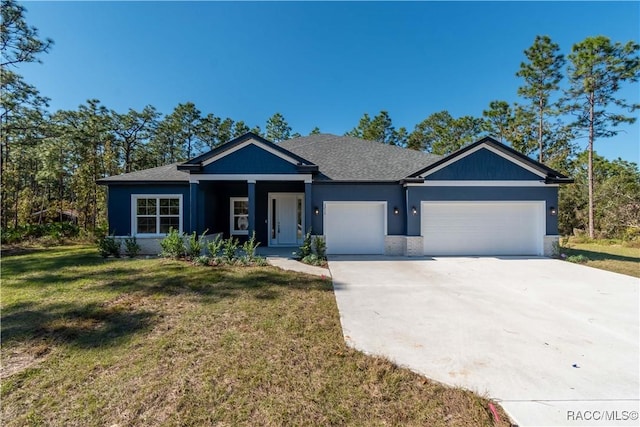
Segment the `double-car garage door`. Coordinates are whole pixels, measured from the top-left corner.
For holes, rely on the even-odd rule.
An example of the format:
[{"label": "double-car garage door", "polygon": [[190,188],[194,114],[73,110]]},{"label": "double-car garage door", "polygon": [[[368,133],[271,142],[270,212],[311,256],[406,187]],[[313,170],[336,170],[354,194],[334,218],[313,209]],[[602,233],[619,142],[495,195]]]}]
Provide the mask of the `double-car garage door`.
[{"label": "double-car garage door", "polygon": [[544,202],[479,202],[421,202],[421,233],[424,238],[424,255],[542,255],[543,249],[544,221]]},{"label": "double-car garage door", "polygon": [[[545,204],[540,201],[466,201],[432,202],[423,201],[421,205],[421,233],[423,240],[425,255],[472,255],[476,256],[499,255],[542,255],[543,247]],[[387,229],[387,202],[324,202],[324,232],[328,254],[384,254]]]}]

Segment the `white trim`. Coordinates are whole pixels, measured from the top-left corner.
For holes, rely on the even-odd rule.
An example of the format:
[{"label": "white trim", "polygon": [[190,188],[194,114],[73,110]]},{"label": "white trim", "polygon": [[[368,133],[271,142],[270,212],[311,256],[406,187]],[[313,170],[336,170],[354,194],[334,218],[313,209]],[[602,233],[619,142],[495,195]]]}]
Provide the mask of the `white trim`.
[{"label": "white trim", "polygon": [[[248,197],[230,197],[229,210],[230,220],[229,227],[230,225],[229,231],[231,236],[236,235],[248,235],[248,228],[245,230],[234,230],[234,218],[235,214],[234,209],[234,202],[239,201],[245,201],[249,203]],[[248,221],[249,212],[247,215],[247,219]]]},{"label": "white trim", "polygon": [[523,168],[534,174],[546,179],[546,174],[535,169],[521,161],[489,145],[485,142],[464,153],[453,158],[430,170],[421,175],[421,176],[425,177],[434,173],[480,150],[481,149],[486,149]]},{"label": "white trim", "polygon": [[544,236],[546,236],[546,223],[547,219],[546,212],[546,201],[542,200],[450,200],[434,200],[426,201],[422,200],[420,203],[420,235],[424,238],[422,221],[425,210],[425,205],[436,204],[523,204],[538,205],[538,210],[537,223],[534,225],[537,230],[537,234],[536,249],[537,255],[542,256],[544,251]]},{"label": "white trim", "polygon": [[[166,236],[166,233],[137,233],[137,199],[148,199],[152,198],[159,199],[173,199],[177,198],[179,201],[179,232],[183,233],[183,216],[184,212],[183,205],[183,194],[131,194],[130,197],[131,231],[131,236],[142,237],[162,237]],[[159,211],[159,201],[157,206],[158,212],[156,215],[156,229],[160,230],[159,220],[160,216]]]},{"label": "white trim", "polygon": [[291,245],[279,245],[273,242],[271,231],[271,227],[273,218],[272,200],[277,199],[280,197],[295,197],[296,201],[301,200],[302,237],[299,240],[296,236],[297,244],[301,244],[304,238],[306,228],[305,219],[305,193],[275,192],[268,192],[268,202],[267,235],[268,247],[275,247],[282,246],[286,247]]},{"label": "white trim", "polygon": [[264,181],[303,181],[306,183],[312,183],[312,174],[194,174],[189,177],[189,183],[198,183],[201,181],[245,181],[249,182]]},{"label": "white trim", "polygon": [[250,139],[239,144],[234,147],[206,160],[202,163],[203,167],[208,165],[216,161],[248,146],[249,145],[254,145],[286,161],[295,165],[299,164],[300,162],[293,158],[279,151],[274,149],[263,143],[254,139]]},{"label": "white trim", "polygon": [[412,187],[430,186],[437,187],[558,187],[560,184],[546,184],[542,181],[516,180],[430,180],[432,181],[426,180],[422,183],[406,183],[405,186]]}]

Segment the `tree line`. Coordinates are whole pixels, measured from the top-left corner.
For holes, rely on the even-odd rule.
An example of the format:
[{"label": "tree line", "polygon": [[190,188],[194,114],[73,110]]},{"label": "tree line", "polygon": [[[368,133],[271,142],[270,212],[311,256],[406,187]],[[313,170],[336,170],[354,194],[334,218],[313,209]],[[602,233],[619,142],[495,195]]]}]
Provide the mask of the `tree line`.
[{"label": "tree line", "polygon": [[[517,92],[522,102],[513,104],[500,100],[491,101],[480,117],[467,116],[455,117],[445,110],[429,115],[409,132],[405,127],[396,128],[388,111],[381,111],[372,117],[366,112],[348,135],[442,155],[446,155],[488,134],[529,156],[575,178],[576,184],[562,187],[559,216],[561,232],[567,234],[576,229],[585,230],[592,238],[597,235],[619,237],[640,231],[640,175],[637,164],[619,159],[610,161],[594,154],[594,142],[618,133],[617,125],[635,121],[631,113],[640,107],[621,98],[618,90],[625,84],[637,82],[640,71],[639,44],[613,42],[604,36],[590,37],[574,45],[566,58],[548,36],[538,36],[531,47],[524,51],[524,59],[516,75],[523,82]],[[13,0],[2,0],[0,123],[2,127],[0,156],[1,192],[1,225],[3,229],[16,228],[23,224],[49,220],[67,210],[77,212],[79,225],[90,233],[105,222],[106,191],[95,182],[102,177],[183,161],[250,131],[276,142],[299,136],[280,112],[267,119],[263,130],[259,125],[250,126],[243,121],[201,112],[193,102],[180,103],[166,116],[149,105],[140,110],[114,111],[92,98],[74,110],[48,111],[48,100],[15,71],[20,63],[40,61],[39,56],[50,51],[54,41],[40,38],[37,29],[26,24],[24,8]],[[587,151],[578,149],[577,139],[587,137]],[[310,133],[321,133],[316,126]]]}]

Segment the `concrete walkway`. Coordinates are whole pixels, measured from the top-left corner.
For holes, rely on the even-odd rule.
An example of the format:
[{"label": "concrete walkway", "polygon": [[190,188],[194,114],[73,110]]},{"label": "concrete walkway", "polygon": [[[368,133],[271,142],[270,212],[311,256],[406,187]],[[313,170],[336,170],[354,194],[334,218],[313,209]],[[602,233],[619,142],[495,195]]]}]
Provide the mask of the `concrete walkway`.
[{"label": "concrete walkway", "polygon": [[329,269],[316,266],[308,265],[293,259],[293,255],[298,248],[296,247],[284,247],[280,248],[268,247],[263,248],[258,248],[257,254],[266,258],[269,264],[285,270],[295,271],[322,277],[332,277]]},{"label": "concrete walkway", "polygon": [[399,364],[445,384],[466,388],[497,400],[519,426],[637,426],[640,406],[640,324],[639,297],[640,281],[636,278],[547,258],[447,258],[349,257],[331,256],[329,262],[344,335],[348,344],[367,353],[385,356]]}]

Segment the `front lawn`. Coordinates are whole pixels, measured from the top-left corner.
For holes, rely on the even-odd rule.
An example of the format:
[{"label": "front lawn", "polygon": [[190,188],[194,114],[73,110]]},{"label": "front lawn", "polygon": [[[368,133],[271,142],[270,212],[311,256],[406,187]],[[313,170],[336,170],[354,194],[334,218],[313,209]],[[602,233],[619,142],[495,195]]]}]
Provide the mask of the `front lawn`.
[{"label": "front lawn", "polygon": [[[75,246],[43,249],[2,257],[2,425],[120,425],[377,425],[486,426],[495,425],[486,400],[473,393],[437,384],[379,358],[369,357],[345,346],[331,284],[328,280],[266,267],[196,267],[183,262],[158,259],[101,259],[94,248]],[[501,425],[509,425],[500,407]]]},{"label": "front lawn", "polygon": [[576,257],[581,255],[587,259],[585,265],[601,269],[628,275],[640,278],[640,248],[637,243],[633,246],[628,243],[603,241],[585,241],[571,238],[563,244],[559,251],[568,258],[572,256]]}]

